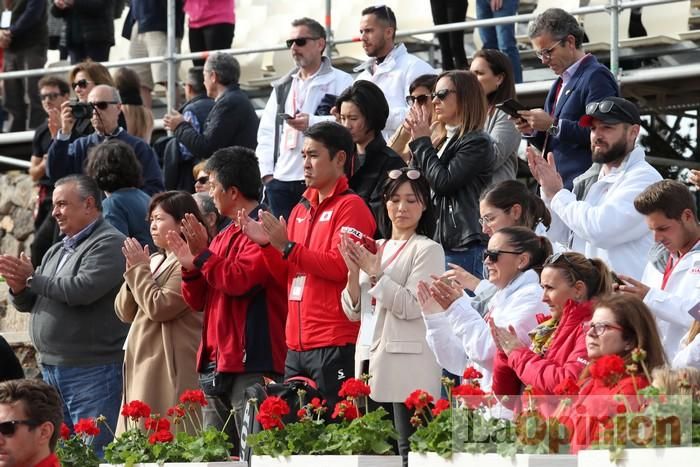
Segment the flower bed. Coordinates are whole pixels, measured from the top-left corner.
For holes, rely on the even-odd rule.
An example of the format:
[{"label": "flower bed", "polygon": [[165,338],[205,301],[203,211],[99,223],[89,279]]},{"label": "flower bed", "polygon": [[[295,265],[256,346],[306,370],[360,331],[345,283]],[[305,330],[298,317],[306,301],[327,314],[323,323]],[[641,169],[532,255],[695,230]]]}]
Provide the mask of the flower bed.
[{"label": "flower bed", "polygon": [[296,455],[287,457],[253,456],[252,459],[251,467],[308,467],[312,466],[327,467],[401,467],[402,463],[400,456],[377,456],[355,455]]},{"label": "flower bed", "polygon": [[458,453],[453,454],[450,458],[444,458],[434,453],[430,453],[420,454],[411,452],[409,455],[409,467],[437,467],[460,466],[497,467],[575,467],[577,463],[576,455],[551,455],[529,454],[518,454],[512,457],[504,457],[498,454],[480,454]]}]

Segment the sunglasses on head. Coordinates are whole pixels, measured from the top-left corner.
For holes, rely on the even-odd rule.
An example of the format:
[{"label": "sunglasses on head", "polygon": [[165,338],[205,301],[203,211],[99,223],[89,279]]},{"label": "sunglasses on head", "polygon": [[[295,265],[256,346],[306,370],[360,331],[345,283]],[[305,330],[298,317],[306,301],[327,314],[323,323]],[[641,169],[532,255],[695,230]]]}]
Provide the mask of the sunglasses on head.
[{"label": "sunglasses on head", "polygon": [[406,96],[406,102],[408,106],[413,106],[416,102],[421,106],[426,104],[433,97],[429,94],[422,94],[424,95],[420,95],[414,96],[412,95]]},{"label": "sunglasses on head", "polygon": [[488,258],[493,264],[497,262],[500,255],[503,254],[509,254],[518,255],[522,253],[522,252],[509,251],[505,250],[488,250],[488,249],[483,252],[483,259],[485,262]]},{"label": "sunglasses on head", "polygon": [[86,80],[88,79],[82,79],[72,83],[72,88],[74,89],[77,87],[84,89],[88,86],[88,83],[92,83],[93,82]]},{"label": "sunglasses on head", "polygon": [[195,183],[203,184],[201,185],[208,183],[209,179],[209,177],[207,176],[203,176],[201,177],[200,177],[195,180],[197,182]]},{"label": "sunglasses on head", "polygon": [[436,98],[440,100],[440,101],[444,101],[448,96],[451,93],[456,93],[456,90],[448,89],[442,89],[442,90],[431,93],[431,97],[434,99]]},{"label": "sunglasses on head", "polygon": [[395,180],[405,174],[408,179],[412,180],[416,180],[421,177],[421,172],[417,169],[410,168],[408,167],[399,169],[395,169],[388,172],[388,177],[393,180]]},{"label": "sunglasses on head", "polygon": [[90,102],[89,104],[94,108],[96,108],[100,110],[106,110],[110,104],[117,104],[120,102],[114,101],[99,101],[97,102]]},{"label": "sunglasses on head", "polygon": [[26,425],[31,428],[40,425],[36,421],[30,420],[9,420],[11,421],[0,422],[0,432],[3,436],[10,437],[14,435],[17,429],[17,425]]},{"label": "sunglasses on head", "polygon": [[564,261],[571,271],[575,278],[575,279],[584,281],[578,269],[568,257],[567,258],[566,252],[559,252],[548,257],[544,262],[543,266],[552,266],[557,264],[560,259]]},{"label": "sunglasses on head", "polygon": [[306,45],[308,40],[317,40],[320,38],[316,37],[299,37],[301,38],[290,39],[286,40],[286,44],[287,48],[291,48],[293,44],[297,45],[298,47],[302,47]]},{"label": "sunglasses on head", "polygon": [[602,113],[606,113],[610,112],[615,105],[615,102],[606,100],[599,102],[595,102],[589,103],[586,107],[586,114],[591,115],[598,111]]},{"label": "sunglasses on head", "polygon": [[46,93],[44,94],[40,94],[40,97],[42,101],[46,100],[46,99],[50,100],[54,100],[55,99],[61,95],[60,93]]}]

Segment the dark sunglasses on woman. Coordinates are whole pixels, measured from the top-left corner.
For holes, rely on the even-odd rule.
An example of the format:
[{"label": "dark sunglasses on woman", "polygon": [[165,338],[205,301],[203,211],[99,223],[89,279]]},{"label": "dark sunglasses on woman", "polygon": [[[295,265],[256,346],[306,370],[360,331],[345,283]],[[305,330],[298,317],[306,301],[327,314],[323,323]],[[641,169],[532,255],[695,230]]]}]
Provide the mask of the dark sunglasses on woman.
[{"label": "dark sunglasses on woman", "polygon": [[518,255],[522,252],[509,251],[505,250],[488,250],[488,249],[483,252],[483,260],[489,259],[493,263],[497,263],[498,259],[501,254],[509,254]]},{"label": "dark sunglasses on woman", "polygon": [[415,102],[422,106],[429,102],[432,98],[433,97],[429,94],[424,94],[422,95],[413,96],[413,95],[406,96],[406,102],[408,106],[413,106]]}]

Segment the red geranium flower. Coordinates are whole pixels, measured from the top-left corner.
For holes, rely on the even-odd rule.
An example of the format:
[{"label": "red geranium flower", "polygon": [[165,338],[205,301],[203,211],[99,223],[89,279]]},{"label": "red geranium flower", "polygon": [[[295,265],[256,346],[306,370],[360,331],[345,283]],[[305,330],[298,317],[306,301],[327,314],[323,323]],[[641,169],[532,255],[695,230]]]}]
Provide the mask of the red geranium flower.
[{"label": "red geranium flower", "polygon": [[450,408],[450,404],[448,400],[444,399],[439,399],[435,404],[434,408],[432,409],[432,413],[433,417],[436,417],[445,410],[449,409]]},{"label": "red geranium flower", "polygon": [[286,401],[277,396],[270,396],[264,400],[259,409],[259,413],[256,415],[256,419],[261,423],[263,429],[267,429],[278,428],[282,429],[284,425],[281,419],[285,415],[290,414],[290,408]]},{"label": "red geranium flower", "polygon": [[71,432],[67,425],[64,423],[62,423],[60,429],[60,436],[63,440],[67,440],[71,437]]},{"label": "red geranium flower", "polygon": [[146,404],[139,400],[135,400],[129,403],[128,403],[123,406],[121,414],[124,416],[128,417],[135,421],[141,418],[148,418],[151,413],[151,408]]},{"label": "red geranium flower", "polygon": [[358,398],[362,397],[369,396],[371,391],[369,386],[364,381],[354,378],[350,378],[344,381],[338,394],[342,397],[354,398]]},{"label": "red geranium flower", "polygon": [[555,386],[553,390],[554,394],[559,395],[577,395],[580,389],[575,379],[568,376],[566,379]]},{"label": "red geranium flower", "polygon": [[412,409],[418,412],[422,411],[428,404],[432,403],[434,399],[429,393],[423,390],[419,389],[414,391],[408,396],[404,402],[408,409]]},{"label": "red geranium flower", "polygon": [[452,394],[455,396],[483,396],[487,394],[479,387],[472,384],[462,384],[457,386],[452,389]]},{"label": "red geranium flower", "polygon": [[180,402],[185,403],[190,403],[197,404],[201,406],[206,406],[207,402],[204,394],[202,390],[185,390],[180,397]]},{"label": "red geranium flower", "polygon": [[184,408],[178,405],[172,407],[167,410],[167,415],[173,417],[183,417],[185,416],[185,412]]},{"label": "red geranium flower", "polygon": [[351,421],[359,417],[359,413],[355,405],[351,401],[347,400],[342,400],[336,404],[332,416],[333,419],[339,418],[343,418],[348,421]]},{"label": "red geranium flower", "polygon": [[613,354],[601,357],[590,365],[590,373],[592,378],[602,381],[605,386],[610,387],[614,386],[625,374],[625,362],[623,358],[618,355]]},{"label": "red geranium flower", "polygon": [[468,380],[479,379],[483,377],[483,374],[477,370],[473,367],[467,367],[464,372],[463,375],[463,379]]},{"label": "red geranium flower", "polygon": [[170,423],[168,419],[164,418],[150,418],[145,421],[145,425],[146,429],[151,430],[155,432],[160,431],[166,431],[170,429]]},{"label": "red geranium flower", "polygon": [[326,401],[316,397],[317,398],[312,398],[311,403],[310,401],[311,406],[315,409],[319,409],[320,408],[327,403],[326,402]]},{"label": "red geranium flower", "polygon": [[171,442],[174,438],[173,434],[166,429],[164,430],[159,430],[152,434],[149,438],[149,443],[151,444],[162,443],[166,443]]},{"label": "red geranium flower", "polygon": [[100,432],[99,428],[94,418],[83,418],[78,421],[74,426],[74,430],[76,434],[84,434],[90,436],[97,436]]}]

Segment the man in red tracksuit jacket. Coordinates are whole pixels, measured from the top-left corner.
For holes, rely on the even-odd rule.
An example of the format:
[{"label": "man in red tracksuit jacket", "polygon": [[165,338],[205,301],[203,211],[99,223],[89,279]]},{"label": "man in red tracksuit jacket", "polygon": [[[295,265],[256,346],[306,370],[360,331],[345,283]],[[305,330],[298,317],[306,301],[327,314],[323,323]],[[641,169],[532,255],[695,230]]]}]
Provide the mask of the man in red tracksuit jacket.
[{"label": "man in red tracksuit jacket", "polygon": [[[203,412],[205,426],[215,426],[220,430],[228,419],[231,408],[235,410],[234,423],[228,423],[227,431],[237,453],[238,434],[245,404],[244,393],[246,388],[256,383],[263,383],[263,376],[279,379],[283,373],[286,350],[283,334],[287,312],[285,287],[273,278],[264,262],[261,249],[245,235],[237,224],[233,223],[220,232],[207,248],[207,230],[190,213],[181,224],[187,245],[174,230],[168,233],[168,241],[182,265],[182,294],[188,305],[194,310],[204,312],[202,339],[198,354],[197,369],[201,376],[218,372],[220,379],[213,387],[200,378],[208,403]],[[259,208],[258,197],[261,190],[261,183],[257,157],[251,149],[236,146],[217,150],[207,162],[206,170],[209,174],[211,186],[210,192],[218,211],[224,216],[234,218],[239,209],[245,209],[257,214]]]},{"label": "man in red tracksuit jacket", "polygon": [[333,122],[321,122],[306,130],[303,151],[305,181],[308,187],[301,200],[291,211],[288,226],[268,213],[261,213],[261,221],[241,220],[243,231],[259,245],[266,264],[277,280],[288,286],[288,314],[286,328],[286,341],[289,348],[285,363],[285,377],[306,376],[315,381],[331,408],[338,399],[337,393],[344,380],[354,375],[354,355],[359,323],[349,321],[341,308],[340,295],[347,282],[347,267],[338,249],[341,227],[350,227],[372,238],[377,225],[365,201],[350,190],[344,171],[345,160],[352,152],[354,147],[350,133],[343,127]]}]

